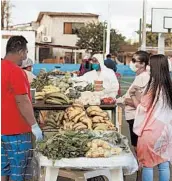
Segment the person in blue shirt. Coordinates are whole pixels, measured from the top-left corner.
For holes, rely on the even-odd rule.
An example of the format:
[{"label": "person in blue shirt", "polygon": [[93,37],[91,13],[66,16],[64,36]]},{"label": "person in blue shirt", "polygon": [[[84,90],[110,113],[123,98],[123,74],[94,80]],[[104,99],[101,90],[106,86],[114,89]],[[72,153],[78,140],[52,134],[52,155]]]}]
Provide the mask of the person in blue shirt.
[{"label": "person in blue shirt", "polygon": [[117,70],[117,63],[111,59],[111,55],[109,53],[106,57],[106,60],[104,60],[104,63],[107,68],[113,69],[114,72],[118,71]]}]

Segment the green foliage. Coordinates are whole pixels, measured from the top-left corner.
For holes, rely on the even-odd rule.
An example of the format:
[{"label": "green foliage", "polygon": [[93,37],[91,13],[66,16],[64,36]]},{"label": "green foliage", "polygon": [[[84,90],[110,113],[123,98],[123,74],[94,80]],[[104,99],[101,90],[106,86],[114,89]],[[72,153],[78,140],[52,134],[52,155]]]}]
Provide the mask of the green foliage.
[{"label": "green foliage", "polygon": [[118,34],[115,29],[111,29],[110,40],[111,40],[110,45],[110,52],[112,53],[118,51],[119,51],[121,43],[122,44],[126,44],[125,39],[124,35],[123,37],[122,34]]},{"label": "green foliage", "polygon": [[[78,32],[77,37],[78,35],[78,40],[76,44],[79,48],[88,50],[92,50],[92,53],[98,52],[102,52],[103,50],[103,41],[104,35],[106,38],[106,33],[107,25],[101,22],[99,23],[90,23],[79,29]],[[120,46],[120,44],[124,44],[125,42],[125,37],[120,34],[117,33],[115,29],[111,29],[111,35],[110,33],[111,39],[110,49],[111,53],[112,53],[119,50]],[[105,40],[106,42],[106,39]]]},{"label": "green foliage", "polygon": [[[145,25],[147,26],[146,39],[146,45],[148,46],[157,47],[158,45],[158,33],[151,32],[151,25],[149,24]],[[165,46],[168,47],[172,47],[172,33],[169,33],[165,34]],[[139,34],[139,31],[136,32]]]}]

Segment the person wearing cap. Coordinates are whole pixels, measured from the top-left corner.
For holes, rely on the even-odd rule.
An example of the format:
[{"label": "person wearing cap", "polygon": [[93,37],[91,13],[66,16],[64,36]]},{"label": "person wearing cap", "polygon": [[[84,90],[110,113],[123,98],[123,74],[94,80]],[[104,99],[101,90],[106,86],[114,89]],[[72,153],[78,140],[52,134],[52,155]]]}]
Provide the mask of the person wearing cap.
[{"label": "person wearing cap", "polygon": [[27,75],[28,80],[31,85],[32,82],[34,78],[35,80],[36,76],[32,73],[33,61],[29,58],[27,59],[22,62],[22,66],[21,67],[25,72]]}]

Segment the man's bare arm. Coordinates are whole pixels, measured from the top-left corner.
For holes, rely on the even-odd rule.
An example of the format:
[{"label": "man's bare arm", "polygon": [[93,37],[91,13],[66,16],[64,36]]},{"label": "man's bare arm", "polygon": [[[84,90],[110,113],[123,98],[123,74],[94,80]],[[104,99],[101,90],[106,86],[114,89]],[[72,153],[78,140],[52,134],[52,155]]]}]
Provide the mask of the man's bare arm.
[{"label": "man's bare arm", "polygon": [[35,123],[36,125],[36,120],[34,116],[33,108],[30,100],[27,94],[23,95],[18,95],[15,97],[16,101],[17,104],[21,114],[30,126],[34,125]]}]

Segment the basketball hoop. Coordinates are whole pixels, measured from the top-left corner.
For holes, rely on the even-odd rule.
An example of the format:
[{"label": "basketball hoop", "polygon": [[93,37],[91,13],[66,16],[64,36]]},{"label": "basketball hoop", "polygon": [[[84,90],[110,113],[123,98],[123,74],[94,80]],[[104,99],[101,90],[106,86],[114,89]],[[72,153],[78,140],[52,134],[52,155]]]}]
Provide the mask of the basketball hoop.
[{"label": "basketball hoop", "polygon": [[171,33],[172,25],[172,17],[168,16],[164,16],[163,23],[164,30],[165,29],[169,32],[167,33]]},{"label": "basketball hoop", "polygon": [[164,54],[165,52],[165,34],[170,33],[171,33],[172,25],[172,8],[152,8],[151,19],[152,28],[152,32],[158,33],[158,53],[160,54]]},{"label": "basketball hoop", "polygon": [[172,26],[172,8],[152,8],[151,19],[152,28],[152,32],[157,33],[167,33],[171,32]]}]

